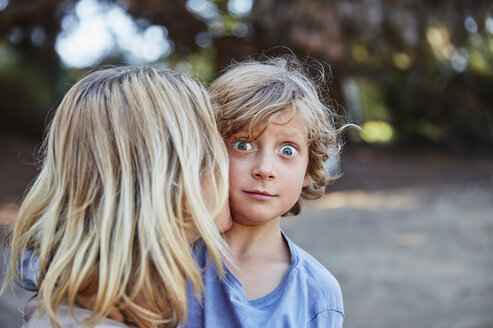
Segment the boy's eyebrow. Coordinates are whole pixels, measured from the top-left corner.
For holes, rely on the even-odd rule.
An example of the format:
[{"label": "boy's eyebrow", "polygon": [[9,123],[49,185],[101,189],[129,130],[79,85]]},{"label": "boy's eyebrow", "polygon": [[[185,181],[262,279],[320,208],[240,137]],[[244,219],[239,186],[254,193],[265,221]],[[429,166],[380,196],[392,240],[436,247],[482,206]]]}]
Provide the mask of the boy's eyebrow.
[{"label": "boy's eyebrow", "polygon": [[226,135],[226,139],[229,139],[239,137],[249,137],[249,135],[248,131],[242,130],[243,131],[239,131],[231,134],[227,136]]},{"label": "boy's eyebrow", "polygon": [[[308,131],[301,131],[299,128],[293,127],[291,128],[284,128],[278,133],[280,136],[288,139],[298,137],[304,140],[308,140]],[[247,129],[242,130],[238,131],[227,136],[226,136],[225,140],[231,141],[231,139],[237,138],[241,138],[254,140],[260,137],[262,133],[257,135],[256,133],[254,137],[252,137]],[[273,124],[285,125],[281,123],[271,122]]]},{"label": "boy's eyebrow", "polygon": [[[296,128],[292,128],[290,129],[284,129],[278,133],[278,136],[285,139],[300,139],[298,140],[292,140],[295,141],[307,141],[308,143],[308,135],[303,133],[303,132]],[[239,132],[231,135],[228,139],[229,140],[236,138],[244,138],[250,140],[250,136],[248,132],[246,131],[241,131]],[[258,138],[260,138],[262,134],[261,134],[256,136],[256,137],[251,140],[255,141]]]}]

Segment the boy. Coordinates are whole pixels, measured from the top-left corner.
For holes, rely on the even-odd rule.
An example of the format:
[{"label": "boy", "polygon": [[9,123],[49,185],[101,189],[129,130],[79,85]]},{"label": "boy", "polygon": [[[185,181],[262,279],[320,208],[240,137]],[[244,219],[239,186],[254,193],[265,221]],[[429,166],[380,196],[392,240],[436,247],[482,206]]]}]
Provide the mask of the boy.
[{"label": "boy", "polygon": [[320,263],[294,244],[281,232],[279,224],[281,215],[300,213],[299,198],[316,198],[321,196],[329,179],[324,166],[330,150],[334,148],[339,130],[334,129],[332,112],[320,102],[315,84],[303,74],[297,61],[292,59],[277,58],[262,62],[250,61],[234,65],[211,85],[210,92],[218,104],[217,115],[219,129],[227,145],[229,157],[230,203],[233,219],[233,226],[225,235],[231,251],[231,258],[226,264],[225,276],[221,279],[212,266],[206,267],[209,261],[203,242],[199,241],[194,245],[194,251],[198,264],[205,267],[204,276],[205,293],[201,302],[189,296],[189,316],[185,327],[342,327],[344,315],[340,288],[336,280]]}]

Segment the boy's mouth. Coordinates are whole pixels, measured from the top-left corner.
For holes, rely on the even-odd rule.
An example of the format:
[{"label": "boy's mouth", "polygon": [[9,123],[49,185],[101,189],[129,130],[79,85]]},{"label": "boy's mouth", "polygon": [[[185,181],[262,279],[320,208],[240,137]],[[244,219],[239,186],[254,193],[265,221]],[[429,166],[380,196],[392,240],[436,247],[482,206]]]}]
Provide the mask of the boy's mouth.
[{"label": "boy's mouth", "polygon": [[258,190],[247,190],[249,191],[244,191],[245,194],[250,197],[254,199],[261,200],[269,200],[273,199],[277,197],[277,195],[272,194],[266,191]]}]

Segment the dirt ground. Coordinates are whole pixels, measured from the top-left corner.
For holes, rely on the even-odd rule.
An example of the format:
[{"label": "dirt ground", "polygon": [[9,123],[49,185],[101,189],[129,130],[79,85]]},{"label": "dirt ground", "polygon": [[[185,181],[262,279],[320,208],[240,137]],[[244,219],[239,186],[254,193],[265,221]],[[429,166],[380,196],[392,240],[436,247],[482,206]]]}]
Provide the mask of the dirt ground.
[{"label": "dirt ground", "polygon": [[[302,215],[283,219],[282,227],[287,235],[326,266],[340,282],[345,300],[345,328],[379,327],[493,328],[493,159],[422,150],[391,150],[354,148],[342,154],[343,177],[330,186],[323,198],[305,204]],[[16,202],[32,178],[34,170],[32,166],[32,142],[18,138],[4,138],[0,145],[3,153],[0,162],[0,221],[5,224],[12,221],[16,212]],[[18,327],[21,319],[17,307],[31,295],[16,288],[17,297],[10,291],[0,297],[0,327]],[[0,259],[3,266],[4,251],[2,248]]]}]

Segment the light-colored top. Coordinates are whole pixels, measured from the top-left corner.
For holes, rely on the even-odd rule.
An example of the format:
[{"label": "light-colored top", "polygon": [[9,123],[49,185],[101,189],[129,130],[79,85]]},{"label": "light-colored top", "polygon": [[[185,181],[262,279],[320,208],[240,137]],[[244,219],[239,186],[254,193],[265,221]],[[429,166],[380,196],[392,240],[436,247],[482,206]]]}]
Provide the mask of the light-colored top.
[{"label": "light-colored top", "polygon": [[[24,322],[21,328],[51,328],[52,326],[50,322],[49,317],[46,312],[42,313],[40,317],[38,313],[38,301],[37,297],[32,297],[20,310],[23,314]],[[82,328],[86,326],[79,322],[71,315],[69,307],[66,303],[61,303],[57,310],[57,318],[63,328]],[[107,318],[94,327],[101,328],[127,328],[127,325]],[[80,321],[90,316],[91,311],[74,305],[73,309],[76,318]]]},{"label": "light-colored top", "polygon": [[[340,328],[343,324],[344,314],[341,290],[339,284],[330,272],[315,259],[284,236],[288,244],[291,255],[291,263],[280,284],[277,288],[267,295],[258,299],[248,300],[240,282],[227,267],[223,280],[218,276],[215,269],[212,265],[206,268],[203,274],[205,289],[202,307],[189,289],[188,319],[184,327],[191,328],[206,327],[210,328],[219,327],[239,327],[243,328],[252,327],[284,327],[309,327]],[[202,267],[206,267],[209,261],[207,250],[202,240],[195,242],[193,249],[197,263]]]}]

